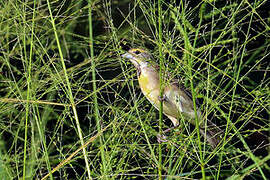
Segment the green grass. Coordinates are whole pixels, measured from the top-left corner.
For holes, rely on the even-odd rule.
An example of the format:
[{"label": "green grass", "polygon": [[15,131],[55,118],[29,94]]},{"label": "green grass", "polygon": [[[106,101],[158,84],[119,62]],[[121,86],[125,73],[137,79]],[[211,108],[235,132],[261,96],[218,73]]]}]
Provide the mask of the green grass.
[{"label": "green grass", "polygon": [[[4,1],[0,3],[0,139],[0,179],[129,179],[139,177],[146,179],[194,179],[198,178],[207,179],[268,179],[270,174],[269,161],[269,94],[269,14],[265,11],[270,4],[266,1],[249,2],[244,0],[237,3],[222,1],[203,1],[197,4],[186,1],[177,4],[173,1],[136,1],[132,3],[128,1],[48,1]],[[199,136],[198,122],[194,128],[184,119],[180,119],[180,126],[167,134],[168,142],[158,144],[156,136],[163,130],[172,126],[168,118],[157,111],[140,92],[134,67],[120,56],[126,51],[128,47],[139,47],[150,51],[160,66],[162,71],[169,71],[172,78],[176,78],[192,93],[194,104],[196,99],[200,100],[201,109],[205,116],[220,126],[225,132],[222,144],[213,150],[204,139]],[[162,83],[167,84],[166,80],[162,78]]]}]

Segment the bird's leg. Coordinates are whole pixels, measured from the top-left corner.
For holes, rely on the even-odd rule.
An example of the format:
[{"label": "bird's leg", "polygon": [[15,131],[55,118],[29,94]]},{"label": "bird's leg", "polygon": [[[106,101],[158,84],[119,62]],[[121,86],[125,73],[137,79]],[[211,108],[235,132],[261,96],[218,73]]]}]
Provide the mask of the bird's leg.
[{"label": "bird's leg", "polygon": [[[163,131],[163,134],[167,133],[172,130],[179,126],[179,122],[177,118],[174,117],[167,114],[165,114],[172,122],[174,126],[174,127],[169,128]],[[159,143],[162,142],[167,142],[166,138],[168,138],[164,135],[158,134],[157,139]]]},{"label": "bird's leg", "polygon": [[[170,119],[171,119],[174,124],[174,127],[169,128],[164,131],[163,130],[163,134],[164,134],[172,130],[178,126],[178,120],[171,116],[165,115]],[[160,134],[157,135],[157,140],[159,143],[163,142],[167,142],[168,140],[167,141],[167,136]],[[163,97],[159,96],[158,95],[158,100],[162,102],[165,101],[167,101],[168,100],[166,96],[166,95],[161,96]]]},{"label": "bird's leg", "polygon": [[170,128],[169,128],[162,132],[166,133],[174,129],[175,128],[177,127],[172,127]]},{"label": "bird's leg", "polygon": [[[158,133],[157,138],[158,143],[165,142],[169,141],[167,140],[167,136],[163,135],[165,133],[171,131],[168,129],[173,129],[171,128],[167,129],[161,134],[159,134]],[[158,96],[158,100],[161,102],[165,101],[166,100],[166,96],[164,94],[161,98],[161,96]]]}]

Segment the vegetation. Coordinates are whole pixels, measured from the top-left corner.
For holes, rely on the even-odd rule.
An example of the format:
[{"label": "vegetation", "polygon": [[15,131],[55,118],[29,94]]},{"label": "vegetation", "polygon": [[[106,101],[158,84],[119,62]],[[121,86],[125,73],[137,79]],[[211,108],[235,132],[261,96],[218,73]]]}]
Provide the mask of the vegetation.
[{"label": "vegetation", "polygon": [[[270,17],[268,11],[270,4],[267,0],[249,1],[245,0],[237,1],[203,1],[196,3],[192,1],[157,1],[97,0],[55,1],[36,0],[32,1],[0,1],[0,8],[0,139],[0,179],[129,179],[139,177],[146,179],[200,179],[268,179],[270,172],[269,134],[270,88],[269,43]],[[157,111],[140,92],[134,67],[120,56],[131,47],[140,47],[152,53],[162,69],[170,72],[172,77],[177,78],[198,100],[205,115],[224,130],[224,138],[221,145],[213,150],[203,138],[197,138],[196,128],[182,119],[179,127],[167,134],[168,142],[159,144],[156,137],[160,130],[172,127],[171,122]]]}]

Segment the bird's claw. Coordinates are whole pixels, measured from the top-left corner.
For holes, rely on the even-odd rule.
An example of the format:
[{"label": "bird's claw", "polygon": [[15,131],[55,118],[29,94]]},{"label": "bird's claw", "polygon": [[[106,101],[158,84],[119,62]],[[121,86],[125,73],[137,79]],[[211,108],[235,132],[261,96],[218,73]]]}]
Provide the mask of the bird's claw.
[{"label": "bird's claw", "polygon": [[158,100],[161,101],[161,102],[166,100],[166,96],[164,94],[161,98],[161,96],[158,96]]},{"label": "bird's claw", "polygon": [[159,135],[158,133],[157,138],[158,143],[168,142],[167,137],[167,136],[160,134]]}]

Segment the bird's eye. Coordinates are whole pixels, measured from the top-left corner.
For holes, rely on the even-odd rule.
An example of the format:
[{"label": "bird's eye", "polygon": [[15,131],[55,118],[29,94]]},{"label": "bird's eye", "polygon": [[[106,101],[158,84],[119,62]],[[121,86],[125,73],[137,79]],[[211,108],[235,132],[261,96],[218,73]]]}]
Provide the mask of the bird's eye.
[{"label": "bird's eye", "polygon": [[141,53],[139,50],[134,51],[135,54],[137,55]]}]

